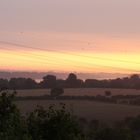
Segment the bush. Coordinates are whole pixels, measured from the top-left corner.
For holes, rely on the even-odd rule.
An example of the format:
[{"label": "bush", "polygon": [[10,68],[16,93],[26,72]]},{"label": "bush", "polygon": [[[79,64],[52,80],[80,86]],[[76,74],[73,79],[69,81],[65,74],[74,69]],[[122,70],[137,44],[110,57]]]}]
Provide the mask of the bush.
[{"label": "bush", "polygon": [[51,93],[50,93],[52,97],[56,97],[62,95],[64,92],[63,88],[57,87],[55,88],[53,88],[51,89]]},{"label": "bush", "polygon": [[111,97],[111,91],[105,91],[105,96],[109,97],[110,95]]},{"label": "bush", "polygon": [[26,123],[24,119],[21,115],[20,112],[17,107],[14,103],[13,101],[14,101],[15,94],[13,93],[8,93],[8,91],[2,91],[0,98],[0,140],[29,140],[30,138],[28,134],[27,127]]},{"label": "bush", "polygon": [[50,106],[46,111],[43,107],[39,107],[39,106],[25,118],[23,117],[14,102],[15,96],[15,94],[10,94],[6,91],[7,92],[2,92],[0,98],[0,140],[83,140],[84,138],[83,134],[79,126],[76,118],[66,109],[64,104],[61,104],[60,108],[56,109],[54,106]]},{"label": "bush", "polygon": [[30,114],[27,121],[28,123],[29,131],[31,135],[33,140],[83,140],[84,138],[82,134],[81,130],[75,118],[70,112],[66,110],[65,105],[61,105],[60,108],[61,109],[55,109],[55,107],[53,106],[49,106],[51,107],[47,110],[44,110],[44,108],[38,106],[38,107],[35,111]]}]

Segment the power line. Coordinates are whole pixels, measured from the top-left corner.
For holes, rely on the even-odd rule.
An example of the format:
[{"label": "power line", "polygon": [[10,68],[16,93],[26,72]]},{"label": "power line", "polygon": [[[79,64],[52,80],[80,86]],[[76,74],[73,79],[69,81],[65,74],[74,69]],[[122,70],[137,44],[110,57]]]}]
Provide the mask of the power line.
[{"label": "power line", "polygon": [[53,50],[44,48],[33,47],[20,44],[8,42],[2,41],[0,41],[0,43],[11,45],[18,47],[20,47],[30,49],[43,51],[52,52],[54,53],[55,51],[55,53],[66,54],[73,56],[85,57],[86,58],[92,59],[96,59],[100,60],[105,61],[105,60],[115,62],[127,63],[132,64],[136,64],[140,65],[140,63],[139,62],[131,61],[123,60],[119,59],[105,58],[103,57],[89,56],[78,54],[76,54],[64,51]]},{"label": "power line", "polygon": [[[106,68],[119,69],[123,70],[132,71],[138,72],[138,71],[130,69],[118,68],[119,67],[106,66],[101,65],[93,64],[94,66],[103,67],[101,68]],[[24,55],[25,55],[25,54],[24,53]],[[36,57],[36,56],[35,55],[35,57]],[[42,59],[41,58],[41,60],[42,60]],[[70,61],[70,60],[69,59],[69,61]],[[86,62],[86,64],[87,64],[87,63]],[[91,63],[90,64],[91,66]],[[76,66],[77,66],[77,65],[76,64]]]},{"label": "power line", "polygon": [[[60,66],[60,62],[56,61],[56,58],[58,61],[58,58],[55,57],[55,60],[52,61],[51,59],[44,59],[40,57],[36,56],[38,55],[33,55],[34,58],[38,60],[42,60],[39,62],[41,62],[45,63],[46,61],[50,61],[46,63],[48,64],[49,62],[49,64],[53,64],[58,65]],[[91,66],[92,65],[103,68],[109,68],[113,69],[126,70],[128,71],[139,72],[139,71],[131,69],[121,68],[109,66],[99,65],[91,63],[86,62],[86,64],[89,64]],[[91,69],[91,67],[87,67],[83,66],[85,67],[71,64],[75,67],[79,67],[78,68],[80,67],[88,69]],[[25,54],[21,54],[23,55],[19,54],[19,56],[30,56],[26,54],[30,54],[31,53],[27,53]],[[69,60],[63,59],[63,61],[68,62],[68,61],[72,62],[72,60]],[[11,51],[11,49],[7,48],[9,49],[5,48],[2,50],[6,50]],[[69,65],[65,63],[64,63],[62,64]],[[18,55],[17,53],[16,55]],[[40,54],[39,56],[41,56]],[[35,62],[37,62],[36,60]],[[74,60],[73,62],[75,62]],[[92,69],[93,71],[93,68]]]},{"label": "power line", "polygon": [[[36,58],[36,56],[33,57],[38,60],[34,60],[27,58],[22,58],[24,57],[18,59],[25,60],[31,62],[33,62],[41,64],[52,64],[60,66],[64,65],[68,66],[70,64],[66,63],[61,63],[57,61],[48,60],[47,63],[45,59],[45,61],[42,59]],[[88,69],[92,69],[93,71],[93,68],[89,67],[82,66],[76,65],[71,64],[72,67],[78,67],[79,69],[79,67]],[[26,56],[27,57],[28,56],[29,58],[29,55],[25,54],[20,55],[22,54],[12,54],[16,56],[18,55],[19,56]],[[4,55],[4,58],[13,59],[13,58],[5,57]],[[2,58],[2,57],[1,56],[1,58]],[[16,59],[14,59],[14,60],[15,60]],[[17,62],[17,59],[16,60]],[[50,61],[51,61],[51,62],[50,63]]]}]

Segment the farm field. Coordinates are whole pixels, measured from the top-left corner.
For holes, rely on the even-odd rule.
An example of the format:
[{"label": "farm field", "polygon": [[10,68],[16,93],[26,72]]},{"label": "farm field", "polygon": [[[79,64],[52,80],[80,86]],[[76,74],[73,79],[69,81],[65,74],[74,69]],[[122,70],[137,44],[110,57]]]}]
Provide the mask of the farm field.
[{"label": "farm field", "polygon": [[88,120],[98,119],[99,120],[104,123],[110,123],[122,120],[127,117],[130,116],[136,116],[140,114],[140,107],[138,106],[125,105],[115,104],[111,104],[98,102],[82,101],[64,101],[40,100],[27,100],[23,101],[18,101],[16,102],[21,111],[25,114],[30,112],[38,105],[44,106],[46,108],[50,105],[54,104],[58,105],[60,103],[64,103],[67,105],[68,109],[72,109],[74,114],[75,115],[81,118],[85,118]]},{"label": "farm field", "polygon": [[[64,100],[59,101],[57,100],[25,100],[23,101],[17,101],[17,103],[21,111],[25,114],[30,112],[35,109],[36,106],[39,105],[44,106],[46,109],[49,105],[54,104],[58,105],[60,103],[64,103],[67,105],[68,109],[72,109],[75,115],[81,118],[87,118],[85,119],[90,120],[97,119],[101,121],[101,122],[110,123],[122,120],[127,117],[130,116],[136,116],[140,114],[140,106],[127,105],[119,104],[115,104],[99,102],[83,100]],[[96,88],[81,88],[77,89],[64,89],[64,94],[62,95],[84,96],[85,95],[91,96],[100,95],[104,95],[107,90],[111,91],[112,95],[120,95],[118,94],[125,95],[140,95],[140,90],[130,89],[114,89]],[[36,89],[32,90],[17,90],[18,93],[17,96],[22,96],[20,97],[29,96],[37,96],[48,95],[50,92],[50,90],[46,89]]]},{"label": "farm field", "polygon": [[[105,91],[111,91],[112,95],[120,95],[118,94],[125,95],[140,95],[140,90],[132,89],[118,89],[102,88],[74,88],[76,89],[72,88],[67,88],[69,89],[64,89],[64,94],[62,95],[64,95],[81,96],[79,95],[83,96],[85,95],[89,96],[93,96],[92,95],[94,96],[97,95],[101,94],[99,95],[104,95]],[[17,90],[18,93],[17,96],[38,96],[47,95],[51,92],[50,91],[49,89],[32,89],[30,90]]]}]

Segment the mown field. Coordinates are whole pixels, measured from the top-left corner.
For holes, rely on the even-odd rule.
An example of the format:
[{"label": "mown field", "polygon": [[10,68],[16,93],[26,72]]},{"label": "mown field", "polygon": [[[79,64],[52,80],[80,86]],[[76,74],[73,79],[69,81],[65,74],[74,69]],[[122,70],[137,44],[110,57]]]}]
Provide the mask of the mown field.
[{"label": "mown field", "polygon": [[[38,105],[44,106],[46,109],[49,105],[54,104],[58,105],[61,102],[61,103],[65,103],[67,105],[68,109],[72,109],[74,114],[79,117],[82,118],[89,120],[97,119],[101,121],[101,122],[110,123],[122,120],[127,117],[130,116],[135,116],[140,115],[140,106],[124,105],[118,104],[114,104],[98,102],[93,101],[79,100],[69,101],[71,100],[60,101],[54,100],[25,100],[23,101],[17,101],[17,103],[19,107],[24,114],[32,111]],[[106,90],[107,90],[111,91],[112,95],[117,95],[121,94],[126,95],[140,95],[140,90],[130,89],[107,89],[89,88],[85,88],[81,89],[65,89],[64,92],[65,92],[64,95],[84,96],[85,95],[91,96],[100,95],[104,95]],[[38,89],[34,90],[18,90],[18,96],[39,96],[46,95],[50,93],[50,90],[46,89]]]},{"label": "mown field", "polygon": [[[72,88],[70,89],[64,89],[64,95],[69,95],[78,96],[82,95],[81,96],[87,95],[90,96],[94,95],[92,96],[99,95],[104,95],[105,91],[109,91],[107,90],[111,91],[112,95],[120,95],[118,94],[125,95],[140,95],[140,90],[132,89],[112,89],[106,88],[108,89],[104,88],[75,88],[77,89]],[[32,90],[17,90],[18,94],[17,96],[36,96],[47,95],[51,92],[50,91],[49,89],[34,89]]]},{"label": "mown field", "polygon": [[127,117],[130,116],[136,116],[140,114],[140,107],[138,106],[125,105],[113,104],[103,103],[99,102],[81,101],[61,101],[39,100],[29,100],[27,101],[17,101],[17,103],[19,107],[24,114],[27,113],[31,112],[36,106],[36,105],[40,105],[45,107],[46,108],[50,105],[54,104],[58,105],[60,103],[64,103],[67,105],[68,109],[72,109],[74,114],[79,117],[81,118],[85,118],[88,120],[97,119],[101,121],[101,122],[110,123],[122,120]]}]

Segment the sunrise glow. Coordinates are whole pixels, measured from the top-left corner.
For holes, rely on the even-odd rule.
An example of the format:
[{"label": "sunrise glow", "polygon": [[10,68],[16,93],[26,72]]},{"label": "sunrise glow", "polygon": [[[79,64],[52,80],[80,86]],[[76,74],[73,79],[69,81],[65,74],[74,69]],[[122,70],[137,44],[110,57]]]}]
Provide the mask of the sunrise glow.
[{"label": "sunrise glow", "polygon": [[66,1],[62,0],[58,1],[52,0],[46,1],[42,0],[38,1],[22,1],[14,0],[16,1],[7,3],[6,1],[1,2],[0,7],[1,10],[0,15],[1,19],[0,34],[0,70],[21,71],[41,71],[86,72],[94,73],[95,72],[122,73],[139,73],[140,69],[140,28],[139,12],[140,2],[138,1],[133,2],[131,1],[115,1],[107,0],[106,2],[94,0],[76,0]]},{"label": "sunrise glow", "polygon": [[[134,73],[139,72],[140,66],[140,57],[138,53],[136,52],[132,52],[128,51],[128,52],[123,51],[121,52],[121,47],[118,48],[120,49],[118,52],[111,50],[102,50],[98,49],[86,50],[82,50],[82,48],[79,52],[77,49],[68,51],[67,49],[63,50],[51,49],[50,47],[48,50],[43,49],[41,50],[28,48],[24,49],[19,49],[18,47],[11,43],[7,44],[1,43],[1,46],[5,46],[5,48],[1,49],[0,53],[1,59],[0,58],[1,69],[14,70],[27,71],[60,71],[67,72],[71,71],[80,72],[109,72],[130,73]],[[12,46],[16,47],[13,49],[9,47],[14,47]],[[73,47],[76,44],[72,44]],[[108,44],[110,43],[109,41]]]}]

